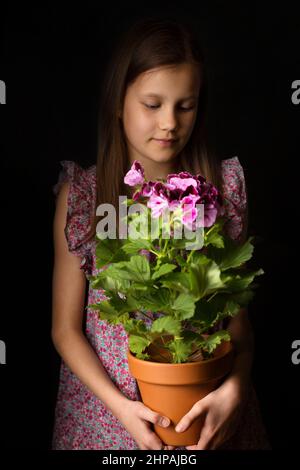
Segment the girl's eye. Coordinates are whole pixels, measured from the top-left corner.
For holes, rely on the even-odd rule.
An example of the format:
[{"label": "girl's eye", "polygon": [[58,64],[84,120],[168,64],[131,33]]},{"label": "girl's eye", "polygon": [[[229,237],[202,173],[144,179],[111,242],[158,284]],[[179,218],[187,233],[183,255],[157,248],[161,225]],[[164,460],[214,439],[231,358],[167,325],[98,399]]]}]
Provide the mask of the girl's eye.
[{"label": "girl's eye", "polygon": [[151,109],[155,109],[159,107],[159,105],[149,105],[145,104],[146,107]]},{"label": "girl's eye", "polygon": [[[149,105],[145,104],[145,106],[149,109],[156,109],[160,106],[158,105]],[[187,108],[183,107],[181,107],[179,108],[183,111],[189,111],[195,108],[193,107],[195,106],[192,106]]]}]

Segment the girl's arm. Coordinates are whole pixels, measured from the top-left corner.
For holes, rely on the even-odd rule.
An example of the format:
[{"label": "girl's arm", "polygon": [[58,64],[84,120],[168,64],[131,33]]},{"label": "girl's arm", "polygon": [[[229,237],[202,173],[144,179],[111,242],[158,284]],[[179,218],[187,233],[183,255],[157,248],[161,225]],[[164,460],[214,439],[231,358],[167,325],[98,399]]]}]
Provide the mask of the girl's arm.
[{"label": "girl's arm", "polygon": [[64,231],[67,214],[67,201],[69,189],[69,182],[63,184],[57,197],[53,228],[54,244],[54,262],[52,286],[52,339],[56,349],[68,367],[80,380],[122,423],[135,440],[141,449],[157,450],[162,448],[162,444],[159,438],[150,428],[150,422],[164,426],[169,425],[170,421],[164,424],[160,421],[163,417],[148,408],[140,402],[130,400],[117,388],[108,375],[96,353],[83,333],[83,318],[86,283],[86,277],[80,269],[80,258],[69,251]]},{"label": "girl's arm", "polygon": [[230,380],[235,383],[242,398],[246,397],[251,377],[251,370],[253,361],[254,349],[254,336],[252,327],[248,317],[248,312],[246,308],[242,308],[236,317],[231,318],[227,330],[229,331],[234,347],[236,354],[233,368],[227,380]]},{"label": "girl's arm", "polygon": [[[236,317],[231,318],[227,329],[229,332],[235,349],[236,355],[234,366],[229,378],[234,382],[235,382],[243,398],[247,393],[249,383],[251,375],[251,369],[253,361],[254,349],[254,333],[248,316],[248,312],[247,308],[242,308]],[[238,243],[241,244],[245,243],[248,237],[249,217],[249,208],[247,203],[243,217],[242,229],[238,239]],[[245,187],[246,195],[246,201],[248,201],[248,194],[247,187]],[[243,266],[246,267],[246,262]]]},{"label": "girl's arm", "polygon": [[97,356],[83,333],[83,318],[86,283],[85,275],[80,269],[80,258],[69,252],[64,232],[67,210],[67,200],[69,183],[64,183],[57,198],[53,229],[54,241],[54,264],[52,286],[52,339],[55,347],[67,365],[84,384],[117,416],[121,407],[126,398],[115,386],[109,378]]}]

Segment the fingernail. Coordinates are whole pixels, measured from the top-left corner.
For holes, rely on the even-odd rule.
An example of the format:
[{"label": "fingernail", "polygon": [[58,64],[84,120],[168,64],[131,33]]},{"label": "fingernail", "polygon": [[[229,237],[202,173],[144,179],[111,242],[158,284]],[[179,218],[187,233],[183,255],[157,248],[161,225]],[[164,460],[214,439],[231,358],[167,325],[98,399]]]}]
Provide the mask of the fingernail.
[{"label": "fingernail", "polygon": [[175,429],[176,432],[182,432],[184,430],[184,426],[181,424],[179,425],[177,425]]},{"label": "fingernail", "polygon": [[165,427],[169,426],[170,422],[167,418],[161,418],[160,420],[160,424]]}]

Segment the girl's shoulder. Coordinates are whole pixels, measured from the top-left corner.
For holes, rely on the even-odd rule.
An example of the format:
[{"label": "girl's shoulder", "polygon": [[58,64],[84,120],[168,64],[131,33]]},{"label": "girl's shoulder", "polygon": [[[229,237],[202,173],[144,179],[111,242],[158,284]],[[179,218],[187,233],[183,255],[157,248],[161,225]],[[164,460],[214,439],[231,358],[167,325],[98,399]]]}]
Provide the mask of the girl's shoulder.
[{"label": "girl's shoulder", "polygon": [[221,160],[221,165],[222,175],[224,180],[235,180],[239,179],[241,180],[245,180],[244,171],[243,167],[240,162],[238,156],[235,156]]},{"label": "girl's shoulder", "polygon": [[238,239],[244,236],[245,232],[247,231],[248,219],[248,214],[247,193],[244,169],[237,155],[232,157],[221,160],[221,171],[223,182],[223,189],[224,207],[227,219],[228,219],[227,230],[228,234],[234,239]]},{"label": "girl's shoulder", "polygon": [[247,195],[246,194],[246,185],[244,169],[240,162],[238,156],[234,156],[221,161],[221,171],[223,182],[223,194],[225,198],[228,197],[234,202],[235,201],[238,205],[242,205],[246,204]]},{"label": "girl's shoulder", "polygon": [[96,165],[94,164],[84,169],[81,165],[74,161],[68,160],[63,160],[59,162],[61,166],[58,177],[57,183],[53,187],[53,191],[56,196],[58,194],[62,185],[66,181],[70,183],[70,190],[78,191],[88,189],[94,189],[96,185]]},{"label": "girl's shoulder", "polygon": [[65,228],[65,234],[68,245],[69,251],[83,258],[87,253],[90,247],[90,242],[86,242],[91,226],[92,217],[95,209],[96,199],[96,166],[95,164],[85,168],[76,162],[69,160],[60,161],[61,167],[59,171],[57,182],[52,189],[56,198],[62,186],[65,182],[69,183],[67,202],[67,216]]}]

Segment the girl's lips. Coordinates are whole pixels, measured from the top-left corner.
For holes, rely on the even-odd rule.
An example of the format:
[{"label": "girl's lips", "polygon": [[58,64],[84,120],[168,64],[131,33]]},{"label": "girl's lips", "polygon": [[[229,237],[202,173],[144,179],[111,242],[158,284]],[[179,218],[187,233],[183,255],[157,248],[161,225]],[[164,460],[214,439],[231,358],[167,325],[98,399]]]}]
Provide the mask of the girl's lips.
[{"label": "girl's lips", "polygon": [[154,139],[158,144],[164,147],[166,146],[170,146],[174,144],[177,141],[175,140],[164,140]]}]

